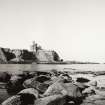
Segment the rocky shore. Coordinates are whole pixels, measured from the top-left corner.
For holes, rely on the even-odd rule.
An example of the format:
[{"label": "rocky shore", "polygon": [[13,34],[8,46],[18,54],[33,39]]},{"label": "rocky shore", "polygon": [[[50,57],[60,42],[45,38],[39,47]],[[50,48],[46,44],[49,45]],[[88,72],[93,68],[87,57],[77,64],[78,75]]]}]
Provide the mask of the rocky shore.
[{"label": "rocky shore", "polygon": [[2,104],[0,105],[105,105],[105,71],[95,71],[97,72],[89,71],[85,71],[87,72],[81,71],[66,71],[52,70],[50,71],[43,71],[45,72],[39,71],[35,71],[31,72],[27,71],[19,71],[15,73],[5,72],[1,72],[0,75],[0,84],[1,82],[0,89],[0,96],[2,95],[2,97],[0,97],[0,100]]}]

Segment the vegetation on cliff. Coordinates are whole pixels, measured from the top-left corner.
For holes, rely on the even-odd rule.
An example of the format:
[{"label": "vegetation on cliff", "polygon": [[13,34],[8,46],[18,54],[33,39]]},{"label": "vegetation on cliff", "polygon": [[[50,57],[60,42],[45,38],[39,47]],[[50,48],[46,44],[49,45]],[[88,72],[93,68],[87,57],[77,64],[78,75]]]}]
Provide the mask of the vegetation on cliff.
[{"label": "vegetation on cliff", "polygon": [[42,46],[39,46],[35,43],[33,43],[32,47],[31,45],[32,51],[29,51],[25,49],[14,49],[4,48],[0,48],[0,63],[30,63],[34,62],[41,63],[52,63],[59,62],[60,60],[60,58],[58,54],[54,51],[45,50],[40,47]]}]

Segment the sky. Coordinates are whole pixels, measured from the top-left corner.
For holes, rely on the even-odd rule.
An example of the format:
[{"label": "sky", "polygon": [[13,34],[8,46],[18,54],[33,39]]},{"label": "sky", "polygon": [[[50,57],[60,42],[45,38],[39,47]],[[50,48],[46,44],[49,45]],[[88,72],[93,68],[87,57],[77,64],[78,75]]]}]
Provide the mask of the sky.
[{"label": "sky", "polygon": [[32,44],[32,41],[34,41],[40,45],[45,49],[50,50],[54,50],[59,54],[62,59],[67,60],[87,61],[94,62],[105,62],[105,0],[0,0],[0,47],[2,47],[14,49],[30,49],[30,45]]}]

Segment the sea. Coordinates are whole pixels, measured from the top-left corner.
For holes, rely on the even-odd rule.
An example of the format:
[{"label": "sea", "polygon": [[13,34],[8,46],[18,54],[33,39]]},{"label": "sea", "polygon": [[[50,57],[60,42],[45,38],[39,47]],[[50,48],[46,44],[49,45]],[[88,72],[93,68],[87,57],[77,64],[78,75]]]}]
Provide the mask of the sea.
[{"label": "sea", "polygon": [[105,71],[105,64],[0,64],[0,71],[8,71],[12,72],[21,71],[48,71],[54,69],[56,69],[62,71],[72,71],[70,70],[77,71],[75,70],[80,71]]}]

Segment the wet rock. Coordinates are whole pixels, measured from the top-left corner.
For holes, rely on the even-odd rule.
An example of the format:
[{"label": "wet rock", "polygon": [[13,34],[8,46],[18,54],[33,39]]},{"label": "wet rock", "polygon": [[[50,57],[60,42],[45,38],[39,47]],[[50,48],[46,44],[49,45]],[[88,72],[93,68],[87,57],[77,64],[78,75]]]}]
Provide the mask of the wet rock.
[{"label": "wet rock", "polygon": [[26,88],[36,88],[36,86],[39,82],[38,83],[35,79],[37,78],[31,78],[29,79],[28,79],[23,82],[23,86]]},{"label": "wet rock", "polygon": [[0,82],[8,82],[11,77],[11,75],[9,73],[5,72],[0,72]]},{"label": "wet rock", "polygon": [[48,87],[49,85],[50,84],[41,83],[37,81],[36,82],[36,78],[32,78],[30,79],[29,79],[25,81],[24,80],[23,86],[26,88],[33,88],[37,89],[40,93],[44,93]]},{"label": "wet rock", "polygon": [[91,81],[86,84],[89,86],[95,86],[96,88],[97,84],[97,81],[95,80],[93,81]]},{"label": "wet rock", "polygon": [[52,83],[58,82],[62,81],[60,82],[67,83],[72,82],[72,78],[71,77],[64,74],[59,75],[58,77],[56,76],[52,76],[51,79]]},{"label": "wet rock", "polygon": [[33,88],[27,88],[29,89],[24,89],[17,94],[30,94],[34,95],[36,99],[40,96],[39,95],[38,91]]},{"label": "wet rock", "polygon": [[37,75],[38,76],[43,75],[47,76],[51,74],[50,72],[46,72],[40,71],[36,71]]},{"label": "wet rock", "polygon": [[47,89],[49,86],[49,85],[44,83],[40,83],[40,84],[36,86],[36,88],[39,92],[39,93],[43,94]]},{"label": "wet rock", "polygon": [[[72,74],[71,76],[74,81],[77,81],[77,78],[81,78],[80,79],[82,78],[82,80],[85,79],[90,80],[91,81],[94,77],[94,75],[92,74],[80,74],[76,73],[78,74]],[[81,79],[80,81],[81,82]],[[79,82],[79,81],[78,81],[78,82]]]},{"label": "wet rock", "polygon": [[22,78],[24,80],[30,78],[31,78],[31,76],[29,72],[30,71],[23,71],[19,70],[17,71],[12,73],[12,78],[14,76],[18,76]]},{"label": "wet rock", "polygon": [[79,87],[76,85],[72,83],[66,83],[63,85],[67,92],[67,95],[70,97],[77,98],[81,98],[82,96],[82,94]]},{"label": "wet rock", "polygon": [[50,80],[50,78],[44,75],[43,75],[36,77],[36,81],[40,82],[41,83],[45,82],[46,81]]},{"label": "wet rock", "polygon": [[42,98],[41,98],[37,100],[36,100],[34,105],[64,105],[66,102],[65,97],[59,94],[55,95],[49,96]]},{"label": "wet rock", "polygon": [[21,101],[21,105],[34,105],[34,100],[35,102],[36,98],[33,94],[27,93],[23,93],[19,94],[20,96]]},{"label": "wet rock", "polygon": [[88,97],[83,101],[84,102],[80,105],[105,105],[105,97],[104,97],[100,95],[92,95]]},{"label": "wet rock", "polygon": [[14,75],[15,76],[12,76],[9,82],[8,82],[6,86],[7,92],[11,95],[13,95],[17,93],[23,89],[25,88],[22,86],[24,79],[22,77]]},{"label": "wet rock", "polygon": [[97,71],[93,73],[95,74],[93,75],[97,76],[101,75],[105,75],[105,71]]},{"label": "wet rock", "polygon": [[89,82],[90,80],[89,79],[80,77],[79,79],[78,77],[76,81],[82,83]]},{"label": "wet rock", "polygon": [[37,77],[37,73],[33,71],[29,73],[29,74],[31,78],[36,77]]},{"label": "wet rock", "polygon": [[82,92],[85,96],[88,95],[97,94],[95,92],[95,88],[94,87],[91,87],[87,88],[83,91]]},{"label": "wet rock", "polygon": [[90,87],[85,84],[86,83],[75,82],[74,82],[81,90],[82,91],[87,88]]},{"label": "wet rock", "polygon": [[14,96],[13,96],[4,101],[1,105],[21,105],[21,100],[20,95],[16,95]]},{"label": "wet rock", "polygon": [[105,105],[105,100],[97,100],[93,103],[96,105]]},{"label": "wet rock", "polygon": [[63,73],[65,74],[60,74],[62,75],[58,76],[64,78],[64,82],[67,83],[68,83],[73,81],[71,76],[67,75],[69,74]]},{"label": "wet rock", "polygon": [[44,96],[48,96],[56,94],[60,94],[69,96],[70,97],[75,98],[82,97],[82,94],[78,86],[72,83],[63,83],[57,82],[55,83],[48,87],[49,88],[45,91]]},{"label": "wet rock", "polygon": [[20,93],[22,94],[15,95],[11,97],[4,101],[1,105],[34,105],[35,97],[33,94],[25,93]]},{"label": "wet rock", "polygon": [[60,83],[55,83],[51,85],[51,87],[50,85],[46,91],[45,90],[44,96],[50,96],[56,94],[67,94],[67,92],[62,86]]},{"label": "wet rock", "polygon": [[58,76],[59,73],[58,72],[56,69],[52,69],[50,73],[54,76]]}]

